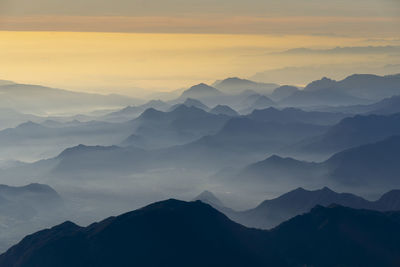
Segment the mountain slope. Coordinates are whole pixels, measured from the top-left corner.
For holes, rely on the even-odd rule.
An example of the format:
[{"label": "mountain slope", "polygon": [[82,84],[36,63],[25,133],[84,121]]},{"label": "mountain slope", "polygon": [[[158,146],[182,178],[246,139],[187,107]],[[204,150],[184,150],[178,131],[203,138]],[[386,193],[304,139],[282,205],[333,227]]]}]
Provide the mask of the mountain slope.
[{"label": "mountain slope", "polygon": [[400,113],[386,116],[382,115],[359,115],[352,117],[345,118],[337,124],[333,126],[325,133],[317,137],[304,141],[294,148],[294,150],[298,150],[304,153],[329,154],[341,151],[345,149],[362,145],[379,141],[391,136],[400,134]]}]

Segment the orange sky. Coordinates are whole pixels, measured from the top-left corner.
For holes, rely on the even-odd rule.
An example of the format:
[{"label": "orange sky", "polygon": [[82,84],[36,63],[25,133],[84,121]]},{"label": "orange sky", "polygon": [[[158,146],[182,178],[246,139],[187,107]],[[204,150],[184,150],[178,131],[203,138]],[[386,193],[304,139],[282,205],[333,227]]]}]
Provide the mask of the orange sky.
[{"label": "orange sky", "polygon": [[[399,54],[288,55],[271,53],[292,48],[332,48],[338,46],[400,46],[400,3],[396,0],[355,0],[351,1],[299,0],[250,0],[246,1],[234,0],[155,0],[151,1],[135,0],[75,0],[65,1],[43,0],[0,0],[0,79],[12,80],[25,83],[33,83],[82,91],[106,93],[120,93],[134,95],[143,95],[150,91],[168,91],[202,82],[210,82],[231,76],[250,77],[257,73],[281,68],[335,66],[345,65],[356,72],[360,66],[384,67],[400,64]],[[272,76],[270,82],[292,82],[299,81],[288,77],[287,81]],[[339,77],[333,69],[326,76]]]}]

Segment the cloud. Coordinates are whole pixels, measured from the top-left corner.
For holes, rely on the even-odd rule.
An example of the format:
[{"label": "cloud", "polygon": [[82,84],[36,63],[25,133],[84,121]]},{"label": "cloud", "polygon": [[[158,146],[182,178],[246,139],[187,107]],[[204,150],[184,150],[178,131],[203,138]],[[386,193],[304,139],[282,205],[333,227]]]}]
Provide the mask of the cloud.
[{"label": "cloud", "polygon": [[392,36],[397,34],[400,23],[400,18],[380,17],[309,17],[305,16],[285,17],[232,16],[219,16],[209,15],[187,16],[76,16],[36,16],[0,16],[0,30],[17,31],[65,31],[88,32],[141,32],[164,33],[210,33],[273,34],[323,34],[330,31],[333,35],[364,36]]},{"label": "cloud", "polygon": [[400,53],[400,46],[356,46],[354,47],[337,47],[330,49],[323,49],[301,48],[296,48],[287,50],[282,52],[274,53],[275,54],[389,54],[396,53],[394,54]]}]

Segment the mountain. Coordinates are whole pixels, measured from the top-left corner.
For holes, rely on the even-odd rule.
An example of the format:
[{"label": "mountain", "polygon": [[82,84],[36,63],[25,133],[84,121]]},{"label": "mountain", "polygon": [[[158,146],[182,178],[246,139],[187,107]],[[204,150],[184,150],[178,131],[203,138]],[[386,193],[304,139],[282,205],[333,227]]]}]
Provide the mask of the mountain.
[{"label": "mountain", "polygon": [[218,105],[216,106],[210,110],[210,113],[216,114],[220,114],[229,116],[234,117],[239,116],[239,113],[237,112],[233,109],[226,105]]},{"label": "mountain", "polygon": [[102,221],[86,227],[80,227],[68,221],[52,228],[27,236],[19,243],[0,256],[0,266],[14,267],[37,266],[45,267],[50,266],[127,266],[138,265],[155,266],[322,266],[395,266],[400,262],[400,246],[397,241],[400,237],[398,229],[400,225],[399,214],[394,212],[386,213],[346,208],[338,205],[327,207],[317,206],[308,213],[294,218],[269,231],[246,228],[233,222],[210,206],[201,202],[184,202],[176,200],[169,200],[152,204],[144,208]]},{"label": "mountain", "polygon": [[0,80],[0,86],[5,85],[9,85],[16,84],[14,82],[7,80]]},{"label": "mountain", "polygon": [[298,88],[294,86],[285,85],[277,88],[269,95],[272,100],[275,101],[279,101],[290,96],[299,91],[299,89]]},{"label": "mountain", "polygon": [[2,96],[0,100],[0,108],[9,108],[17,110],[24,113],[41,114],[45,115],[50,113],[85,112],[91,111],[96,109],[113,108],[125,106],[135,103],[139,103],[139,100],[124,96],[114,95],[104,95],[76,92],[75,92],[36,85],[22,84],[8,84],[0,86],[0,93]]},{"label": "mountain", "polygon": [[337,83],[337,88],[350,93],[351,95],[366,99],[379,100],[400,94],[400,74],[392,75],[381,76],[368,74],[354,74],[338,82]]},{"label": "mountain", "polygon": [[389,98],[384,99],[374,104],[369,105],[368,109],[370,110],[366,111],[370,114],[374,114],[387,115],[396,113],[400,113],[400,95],[396,95]]},{"label": "mountain", "polygon": [[198,99],[214,97],[221,96],[222,94],[220,91],[215,88],[210,86],[203,83],[193,86],[181,94],[180,99],[185,99],[189,98]]},{"label": "mountain", "polygon": [[[244,166],[280,149],[308,137],[321,134],[327,127],[303,124],[284,124],[254,121],[246,118],[232,118],[222,115],[215,115],[193,107],[191,108],[182,106],[171,112],[162,112],[150,109],[145,112],[138,118],[130,122],[130,126],[134,128],[132,136],[125,142],[125,147],[113,146],[91,146],[81,145],[67,149],[57,157],[44,161],[40,161],[17,168],[11,168],[1,174],[8,177],[19,177],[23,175],[39,179],[46,177],[50,179],[70,179],[74,177],[99,179],[112,174],[115,177],[152,170],[178,170],[182,169],[191,170],[206,170],[210,175],[224,167],[234,167]],[[189,142],[182,144],[178,144],[186,140]],[[146,151],[149,147],[153,148]]]},{"label": "mountain", "polygon": [[396,240],[400,234],[396,229],[399,224],[399,212],[391,212],[383,213],[375,211],[353,209],[336,205],[332,205],[328,207],[317,206],[308,213],[296,217],[280,225],[272,231],[276,245],[279,249],[281,254],[286,256],[287,262],[291,262],[293,266],[396,266],[400,262]]},{"label": "mountain", "polygon": [[323,134],[301,142],[301,143],[292,150],[295,150],[310,154],[312,153],[325,155],[335,153],[345,149],[379,141],[391,136],[400,134],[400,113],[388,115],[389,116],[379,115],[359,115],[352,117],[345,118],[337,124],[332,126],[328,131]]},{"label": "mountain", "polygon": [[243,107],[240,111],[241,114],[248,114],[252,112],[257,109],[264,109],[269,107],[276,106],[276,103],[266,96],[257,94],[252,94],[247,97],[243,100],[241,104]]},{"label": "mountain", "polygon": [[[318,89],[308,90],[300,90],[285,98],[278,102],[282,106],[300,107],[327,106],[352,105],[359,104],[363,104],[370,103],[370,101],[353,96],[341,90],[337,90],[335,87],[329,88]],[[322,84],[325,85],[325,83]]]},{"label": "mountain", "polygon": [[388,115],[398,113],[400,113],[400,95],[396,95],[389,98],[386,98],[378,102],[372,104],[366,105],[343,106],[339,107],[335,107],[325,108],[325,110],[333,112],[345,112],[355,114],[367,114]]},{"label": "mountain", "polygon": [[15,109],[4,108],[0,108],[0,130],[2,130],[8,128],[12,128],[17,126],[27,121],[38,121],[43,118],[41,118],[41,117],[29,114],[25,114],[14,110]]},{"label": "mountain", "polygon": [[113,123],[97,121],[82,122],[74,121],[66,123],[54,122],[48,121],[42,124],[29,121],[19,125],[14,128],[5,129],[0,132],[0,144],[3,148],[0,152],[0,157],[25,161],[33,161],[44,158],[52,157],[58,154],[66,148],[80,144],[93,145],[109,145],[119,143],[132,133],[133,127],[130,122],[122,123]]},{"label": "mountain", "polygon": [[206,190],[207,191],[204,191],[192,200],[192,201],[196,201],[199,200],[214,207],[214,206],[223,207],[224,207],[223,203],[211,192]]},{"label": "mountain", "polygon": [[[30,216],[34,216],[39,212],[49,212],[50,210],[60,208],[63,202],[60,196],[54,189],[47,185],[41,184],[31,184],[19,187],[4,185],[0,185],[0,197],[3,201],[0,202],[0,207],[3,217],[6,213],[9,216],[19,218],[29,218]],[[29,212],[26,212],[28,208]]]},{"label": "mountain", "polygon": [[351,148],[335,154],[325,161],[320,163],[300,161],[290,158],[283,158],[276,156],[272,156],[262,161],[250,165],[239,172],[236,179],[242,183],[260,185],[270,185],[279,181],[289,183],[293,186],[294,185],[308,184],[310,186],[323,183],[328,183],[348,188],[369,189],[374,188],[374,190],[388,190],[395,187],[400,187],[400,182],[397,178],[400,169],[399,165],[400,151],[400,136],[397,135],[376,143],[364,145],[357,147]]},{"label": "mountain", "polygon": [[[175,200],[168,200],[150,205],[144,208],[115,217],[109,218],[101,222],[93,224],[86,228],[80,227],[70,222],[66,222],[53,228],[36,233],[27,237],[0,257],[0,266],[18,267],[29,266],[99,266],[130,266],[134,265],[149,266],[241,266],[247,264],[254,266],[264,266],[267,262],[276,263],[276,259],[271,255],[264,255],[256,250],[264,246],[266,233],[248,229],[233,222],[209,206],[198,201],[189,203]],[[199,257],[206,254],[208,257]]]},{"label": "mountain", "polygon": [[289,123],[267,122],[252,120],[248,118],[239,117],[230,119],[219,132],[214,135],[203,137],[194,144],[231,152],[235,151],[243,153],[266,153],[278,150],[290,144],[293,144],[307,137],[310,137],[326,131],[326,127],[322,126],[298,123]]},{"label": "mountain", "polygon": [[48,185],[35,183],[24,186],[16,186],[0,185],[0,251],[4,251],[17,242],[27,234],[47,226],[53,225],[56,223],[60,223],[60,219],[63,220],[63,214],[65,211],[64,201],[56,191]]},{"label": "mountain", "polygon": [[400,157],[400,135],[397,135],[376,143],[356,147],[345,150],[334,155],[326,161],[324,162],[323,166],[331,170],[329,176],[332,180],[348,185],[353,185],[374,186],[377,188],[380,186],[386,187],[391,186],[391,188],[399,186],[400,182],[397,178],[400,171],[399,161]]},{"label": "mountain", "polygon": [[189,107],[185,105],[180,105],[173,110],[168,112],[163,112],[153,109],[149,109],[144,112],[136,119],[131,122],[135,129],[130,137],[124,141],[123,145],[127,146],[132,145],[145,148],[159,148],[183,144],[193,141],[207,135],[214,134],[219,131],[230,117],[223,115],[212,114],[193,106]]},{"label": "mountain", "polygon": [[244,79],[241,79],[236,77],[232,77],[221,81],[217,81],[212,85],[215,87],[225,93],[230,94],[238,94],[244,91],[249,90],[255,91],[255,92],[263,94],[272,93],[272,92],[275,88],[279,87],[279,85],[271,83],[260,83]]},{"label": "mountain", "polygon": [[279,103],[283,105],[300,106],[319,106],[328,105],[335,106],[344,105],[367,104],[372,101],[377,101],[400,94],[400,75],[393,75],[381,76],[366,74],[354,74],[340,81],[336,81],[325,77],[320,80],[314,81],[309,84],[302,90],[295,93],[284,99]]},{"label": "mountain", "polygon": [[114,122],[121,122],[131,120],[137,117],[143,112],[147,109],[152,108],[162,111],[167,111],[170,107],[170,105],[160,100],[152,100],[140,106],[128,106],[120,110],[107,114],[99,118],[102,120]]},{"label": "mountain", "polygon": [[337,123],[341,120],[346,117],[346,114],[340,113],[319,112],[315,111],[304,111],[300,109],[296,108],[285,108],[280,110],[272,107],[260,110],[255,110],[250,114],[245,117],[259,121],[271,122],[290,123],[305,123],[323,125],[332,125]]},{"label": "mountain", "polygon": [[311,191],[299,188],[284,194],[276,198],[264,201],[253,209],[239,212],[233,211],[223,212],[233,220],[246,226],[264,229],[269,229],[289,219],[310,211],[314,207],[318,205],[326,207],[335,204],[356,209],[366,209],[382,211],[396,211],[400,210],[400,197],[399,190],[393,190],[381,196],[381,198],[375,201],[369,201],[361,197],[348,193],[337,193],[326,187],[320,189]]},{"label": "mountain", "polygon": [[169,110],[170,111],[172,111],[181,105],[183,105],[187,107],[193,107],[204,110],[204,111],[208,111],[211,109],[206,105],[204,104],[200,101],[196,99],[191,98],[187,98],[183,103],[176,104],[172,106]]},{"label": "mountain", "polygon": [[336,81],[328,78],[326,77],[324,77],[320,80],[313,81],[307,85],[304,89],[304,91],[311,91],[309,92],[315,91],[313,92],[317,91],[330,89],[336,86]]}]

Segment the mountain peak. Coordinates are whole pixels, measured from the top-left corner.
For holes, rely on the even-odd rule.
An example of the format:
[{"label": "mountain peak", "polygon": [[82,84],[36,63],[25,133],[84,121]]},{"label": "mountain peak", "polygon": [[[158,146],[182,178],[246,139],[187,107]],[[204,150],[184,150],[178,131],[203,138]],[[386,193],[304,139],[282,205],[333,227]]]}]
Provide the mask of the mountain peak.
[{"label": "mountain peak", "polygon": [[225,206],[223,204],[212,192],[206,190],[192,200],[195,201],[199,200],[205,203],[209,204],[213,206],[221,207]]},{"label": "mountain peak", "polygon": [[326,77],[323,77],[322,79],[314,81],[308,84],[304,89],[304,91],[314,91],[327,89],[331,88],[335,86],[337,82],[336,81]]},{"label": "mountain peak", "polygon": [[210,112],[211,113],[219,115],[225,115],[234,117],[240,115],[235,110],[230,107],[226,105],[218,105],[211,109]]},{"label": "mountain peak", "polygon": [[200,83],[191,87],[187,90],[182,93],[180,97],[181,99],[194,98],[196,99],[201,98],[213,97],[222,95],[222,93],[217,89],[204,83]]}]

